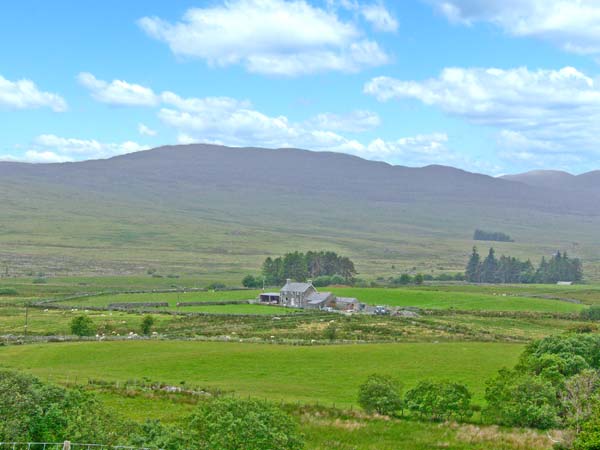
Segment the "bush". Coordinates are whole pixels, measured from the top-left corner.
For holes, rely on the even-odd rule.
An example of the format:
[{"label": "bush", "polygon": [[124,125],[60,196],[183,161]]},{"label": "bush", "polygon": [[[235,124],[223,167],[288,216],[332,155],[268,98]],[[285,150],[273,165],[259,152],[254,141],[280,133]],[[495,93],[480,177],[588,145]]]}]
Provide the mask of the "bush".
[{"label": "bush", "polygon": [[150,315],[146,315],[142,320],[140,327],[141,332],[145,335],[149,335],[153,326],[155,322],[154,318]]},{"label": "bush", "polygon": [[0,288],[0,296],[13,296],[18,295],[18,291],[16,289],[12,288]]},{"label": "bush", "polygon": [[272,449],[291,450],[304,448],[302,439],[298,432],[296,422],[287,414],[280,409],[269,403],[256,400],[240,400],[232,398],[218,398],[213,400],[201,402],[189,421],[189,435],[190,442],[187,448],[197,448],[211,450],[268,450]]},{"label": "bush", "polygon": [[328,286],[332,284],[331,277],[329,276],[318,276],[320,277],[316,277],[313,281],[313,286],[318,287],[324,287]]},{"label": "bush", "polygon": [[484,415],[489,421],[503,425],[546,429],[557,425],[558,406],[556,388],[549,382],[539,377],[504,369],[493,379],[487,382],[485,397],[487,404]]},{"label": "bush", "polygon": [[226,289],[226,285],[222,283],[218,282],[214,282],[207,285],[207,289],[210,290],[221,290]]},{"label": "bush", "polygon": [[573,443],[573,450],[596,450],[600,449],[600,404],[597,403],[594,412],[584,424],[580,432],[577,436]]},{"label": "bush", "polygon": [[407,408],[421,417],[437,421],[453,419],[458,419],[462,420],[472,415],[471,403],[471,395],[466,386],[462,384],[448,381],[437,382],[427,381],[421,381],[416,387],[407,392],[405,399]]},{"label": "bush", "polygon": [[81,315],[83,316],[78,316],[72,319],[70,326],[71,332],[72,334],[80,337],[85,336],[93,336],[96,332],[96,328],[93,321],[89,317]]},{"label": "bush", "polygon": [[252,275],[248,275],[244,277],[242,281],[242,285],[247,288],[259,288],[263,286],[263,279],[259,277],[255,277]]},{"label": "bush", "polygon": [[373,374],[359,387],[358,401],[360,405],[366,412],[371,413],[375,412],[384,415],[393,415],[402,410],[403,406],[401,392],[402,388],[401,384],[389,376]]},{"label": "bush", "polygon": [[600,320],[600,306],[598,305],[593,305],[581,311],[580,314],[581,319],[585,320],[589,320],[596,321]]},{"label": "bush", "polygon": [[0,441],[43,442],[55,442],[70,439],[77,442],[101,442],[105,444],[114,444],[124,433],[126,424],[113,418],[94,397],[87,393],[77,390],[69,390],[41,383],[37,378],[10,371],[0,370]]},{"label": "bush", "polygon": [[417,285],[422,285],[424,281],[424,276],[421,274],[416,274],[414,278],[414,283]]},{"label": "bush", "polygon": [[401,276],[393,280],[393,283],[397,285],[407,285],[411,283],[412,279],[412,277],[408,274],[402,274]]}]

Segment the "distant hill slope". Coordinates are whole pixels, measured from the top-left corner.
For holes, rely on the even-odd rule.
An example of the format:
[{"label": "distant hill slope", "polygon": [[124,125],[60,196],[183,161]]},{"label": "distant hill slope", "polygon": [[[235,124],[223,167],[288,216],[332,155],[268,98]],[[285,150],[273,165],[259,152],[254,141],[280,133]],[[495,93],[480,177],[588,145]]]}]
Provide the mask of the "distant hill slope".
[{"label": "distant hill slope", "polygon": [[513,175],[508,175],[501,177],[506,180],[514,181],[537,187],[551,188],[557,190],[569,189],[570,190],[590,190],[600,192],[600,171],[594,171],[575,176],[569,173],[563,171],[543,170],[539,170]]},{"label": "distant hill slope", "polygon": [[593,175],[576,177],[582,185],[576,197],[562,189],[512,178],[500,179],[442,166],[411,168],[370,161],[344,154],[287,149],[232,148],[201,144],[163,147],[104,160],[57,164],[0,163],[0,211],[4,220],[0,224],[0,261],[16,272],[40,270],[50,273],[120,273],[141,272],[151,267],[167,272],[193,273],[234,278],[245,272],[257,272],[264,256],[287,251],[330,248],[353,257],[363,275],[390,275],[402,270],[436,271],[462,268],[475,227],[506,232],[515,237],[516,243],[501,245],[518,256],[537,257],[561,248],[589,259],[594,267],[599,257],[600,194]]}]

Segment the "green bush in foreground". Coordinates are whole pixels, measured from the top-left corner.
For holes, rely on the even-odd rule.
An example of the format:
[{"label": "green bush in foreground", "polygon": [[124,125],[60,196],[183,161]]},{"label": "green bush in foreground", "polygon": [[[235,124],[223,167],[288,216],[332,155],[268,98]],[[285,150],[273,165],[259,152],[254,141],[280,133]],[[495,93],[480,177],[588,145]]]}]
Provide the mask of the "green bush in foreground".
[{"label": "green bush in foreground", "polygon": [[201,402],[189,420],[189,436],[190,442],[187,448],[194,448],[210,450],[268,450],[272,449],[287,450],[303,449],[303,441],[297,430],[297,424],[292,418],[280,409],[270,403],[256,400],[240,400],[232,398],[218,398],[210,401]]},{"label": "green bush in foreground", "polygon": [[487,406],[483,414],[489,422],[508,426],[518,426],[545,429],[558,425],[557,408],[557,391],[550,382],[538,377],[504,369],[499,372],[498,376],[488,382],[485,395]]},{"label": "green bush in foreground", "polygon": [[114,419],[93,396],[77,390],[68,390],[58,387],[44,384],[34,377],[10,371],[2,370],[0,374],[0,441],[43,442],[56,442],[68,439],[78,442],[101,442],[107,444],[112,444],[125,433],[123,426]]},{"label": "green bush in foreground", "polygon": [[13,296],[18,295],[18,291],[16,289],[12,288],[0,288],[0,296]]},{"label": "green bush in foreground", "polygon": [[466,386],[460,383],[445,381],[440,382],[426,381],[420,381],[417,386],[406,393],[405,400],[406,405],[410,411],[416,413],[422,418],[426,418],[430,420],[439,421],[454,419],[463,420],[472,415],[471,402],[471,394]]},{"label": "green bush in foreground", "polygon": [[82,315],[76,317],[71,321],[70,328],[72,334],[80,337],[85,336],[93,336],[96,332],[96,328],[91,318]]},{"label": "green bush in foreground", "polygon": [[393,415],[402,410],[403,405],[401,392],[402,388],[401,384],[389,376],[373,374],[359,387],[359,392],[358,401],[361,406],[366,412],[371,413],[375,412],[384,415]]}]

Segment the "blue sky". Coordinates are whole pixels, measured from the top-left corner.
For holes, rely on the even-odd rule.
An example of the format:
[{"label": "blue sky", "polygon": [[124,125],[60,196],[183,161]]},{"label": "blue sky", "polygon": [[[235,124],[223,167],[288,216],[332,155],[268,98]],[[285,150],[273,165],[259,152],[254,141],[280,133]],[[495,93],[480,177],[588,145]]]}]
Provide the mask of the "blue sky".
[{"label": "blue sky", "polygon": [[0,159],[34,162],[57,162],[102,158],[167,144],[207,142],[238,146],[292,147],[343,152],[402,165],[444,164],[493,175],[539,169],[561,169],[579,173],[600,168],[600,66],[600,4],[593,0],[385,0],[243,0],[92,2],[32,0],[2,4],[0,27]]}]

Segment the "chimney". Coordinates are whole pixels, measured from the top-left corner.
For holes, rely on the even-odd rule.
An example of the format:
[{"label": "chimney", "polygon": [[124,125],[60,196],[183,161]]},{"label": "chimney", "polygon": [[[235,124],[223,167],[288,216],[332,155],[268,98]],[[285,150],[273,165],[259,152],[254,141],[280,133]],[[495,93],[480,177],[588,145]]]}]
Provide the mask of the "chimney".
[{"label": "chimney", "polygon": [[307,282],[308,284],[312,285],[313,281],[312,279],[308,279]]},{"label": "chimney", "polygon": [[286,279],[286,284],[290,284],[291,283],[291,279],[289,278]]}]

